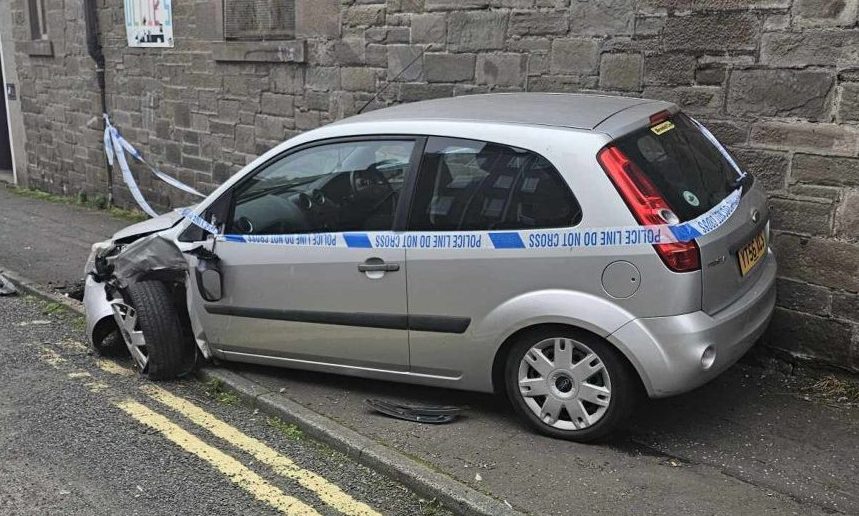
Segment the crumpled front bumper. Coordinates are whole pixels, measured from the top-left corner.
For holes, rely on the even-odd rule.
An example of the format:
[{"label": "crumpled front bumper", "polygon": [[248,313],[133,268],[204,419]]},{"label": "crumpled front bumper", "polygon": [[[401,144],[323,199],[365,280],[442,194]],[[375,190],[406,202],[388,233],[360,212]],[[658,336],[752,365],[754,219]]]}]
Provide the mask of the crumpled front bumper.
[{"label": "crumpled front bumper", "polygon": [[86,275],[84,295],[83,301],[86,315],[86,332],[90,343],[94,343],[94,339],[100,339],[105,336],[104,329],[105,324],[114,324],[114,319],[113,310],[109,301],[104,283],[97,282],[91,275]]},{"label": "crumpled front bumper", "polygon": [[[113,307],[109,299],[104,283],[96,281],[94,277],[88,274],[85,281],[84,297],[83,301],[86,315],[86,332],[89,342],[95,346],[112,331],[117,327]],[[200,350],[204,358],[208,359],[212,357],[212,353],[208,345],[204,331],[193,309],[190,314],[190,320],[196,344]],[[188,301],[190,304],[192,295],[188,294]]]}]

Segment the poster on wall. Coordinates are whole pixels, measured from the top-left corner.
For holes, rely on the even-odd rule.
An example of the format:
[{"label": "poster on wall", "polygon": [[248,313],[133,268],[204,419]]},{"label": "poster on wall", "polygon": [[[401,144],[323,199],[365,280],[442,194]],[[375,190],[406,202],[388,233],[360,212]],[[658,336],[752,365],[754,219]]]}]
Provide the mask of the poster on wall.
[{"label": "poster on wall", "polygon": [[128,46],[133,47],[173,47],[173,33],[171,0],[124,0],[125,8],[125,18]]}]

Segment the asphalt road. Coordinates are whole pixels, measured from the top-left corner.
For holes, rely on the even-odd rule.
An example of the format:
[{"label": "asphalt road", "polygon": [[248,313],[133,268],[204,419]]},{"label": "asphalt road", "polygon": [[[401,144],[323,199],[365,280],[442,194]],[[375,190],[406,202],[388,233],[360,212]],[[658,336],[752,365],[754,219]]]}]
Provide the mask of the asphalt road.
[{"label": "asphalt road", "polygon": [[133,374],[127,363],[97,360],[83,343],[82,320],[31,297],[0,297],[0,495],[0,514],[267,514],[284,512],[294,514],[446,514],[446,510],[420,498],[393,481],[304,436],[296,429],[267,418],[211,385],[206,386],[194,380],[154,384]]}]

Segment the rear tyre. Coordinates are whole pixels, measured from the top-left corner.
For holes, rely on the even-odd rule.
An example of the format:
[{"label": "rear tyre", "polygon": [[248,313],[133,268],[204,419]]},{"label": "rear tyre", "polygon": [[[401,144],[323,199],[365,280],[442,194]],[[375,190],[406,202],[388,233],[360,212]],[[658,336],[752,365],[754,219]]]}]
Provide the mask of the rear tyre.
[{"label": "rear tyre", "polygon": [[117,304],[114,308],[121,333],[132,357],[143,375],[153,380],[163,380],[176,378],[192,371],[196,360],[196,347],[184,330],[172,292],[165,283],[158,281],[143,281],[130,285],[124,294],[129,304]]},{"label": "rear tyre", "polygon": [[634,372],[619,353],[601,338],[581,330],[559,327],[542,329],[522,335],[511,347],[506,359],[504,375],[507,395],[516,413],[530,426],[539,432],[553,437],[580,442],[590,442],[604,438],[621,428],[633,410],[640,395],[639,384]]}]

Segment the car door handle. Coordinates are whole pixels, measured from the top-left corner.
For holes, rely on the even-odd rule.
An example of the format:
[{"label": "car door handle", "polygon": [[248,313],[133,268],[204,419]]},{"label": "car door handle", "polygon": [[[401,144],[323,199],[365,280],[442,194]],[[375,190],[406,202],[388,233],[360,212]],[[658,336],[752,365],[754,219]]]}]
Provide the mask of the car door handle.
[{"label": "car door handle", "polygon": [[360,272],[392,272],[400,270],[400,265],[396,263],[363,263],[356,266]]}]

